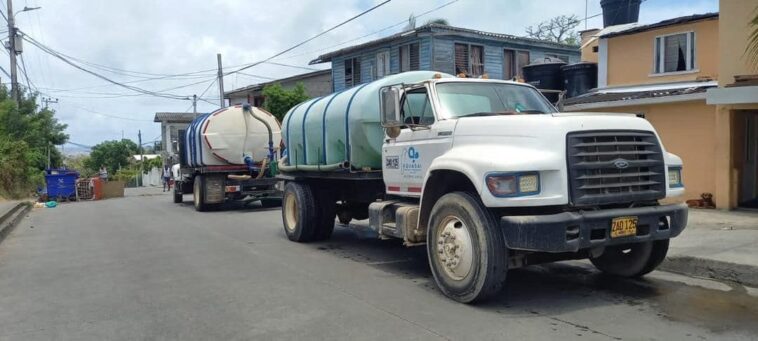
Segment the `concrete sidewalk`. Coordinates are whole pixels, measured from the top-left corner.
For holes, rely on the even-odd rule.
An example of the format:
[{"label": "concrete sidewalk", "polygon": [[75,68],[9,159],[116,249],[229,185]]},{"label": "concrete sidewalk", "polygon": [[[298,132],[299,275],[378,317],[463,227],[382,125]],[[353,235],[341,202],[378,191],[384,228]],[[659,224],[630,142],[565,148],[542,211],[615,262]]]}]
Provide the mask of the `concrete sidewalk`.
[{"label": "concrete sidewalk", "polygon": [[758,287],[758,212],[742,211],[727,211],[696,209],[690,209],[688,225],[681,235],[671,241],[667,260],[659,267],[662,270],[690,275],[732,281],[752,286]]},{"label": "concrete sidewalk", "polygon": [[22,218],[28,213],[31,208],[31,203],[26,201],[2,201],[0,204],[0,242],[11,232]]}]

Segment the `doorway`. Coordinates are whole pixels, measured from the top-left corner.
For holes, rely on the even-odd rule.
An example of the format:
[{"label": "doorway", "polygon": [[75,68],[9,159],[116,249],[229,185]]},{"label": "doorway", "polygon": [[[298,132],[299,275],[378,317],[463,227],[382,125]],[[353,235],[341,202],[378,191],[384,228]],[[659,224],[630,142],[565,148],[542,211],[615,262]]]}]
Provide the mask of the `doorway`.
[{"label": "doorway", "polygon": [[740,111],[742,115],[738,115],[736,128],[742,130],[741,146],[738,146],[741,155],[739,157],[740,162],[739,173],[739,179],[738,206],[748,208],[758,209],[758,111]]}]

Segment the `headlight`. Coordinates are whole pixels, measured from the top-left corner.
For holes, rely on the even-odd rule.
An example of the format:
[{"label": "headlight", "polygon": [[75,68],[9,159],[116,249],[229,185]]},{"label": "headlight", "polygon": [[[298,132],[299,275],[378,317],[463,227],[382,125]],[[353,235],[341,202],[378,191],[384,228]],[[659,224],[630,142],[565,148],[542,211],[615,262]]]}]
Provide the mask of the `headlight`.
[{"label": "headlight", "polygon": [[668,170],[669,184],[669,188],[674,188],[683,187],[682,177],[681,176],[681,172],[682,168],[680,167],[670,167]]},{"label": "headlight", "polygon": [[539,172],[521,172],[519,173],[495,173],[487,175],[485,179],[486,184],[490,192],[497,197],[507,197],[522,196],[538,194],[540,190]]}]

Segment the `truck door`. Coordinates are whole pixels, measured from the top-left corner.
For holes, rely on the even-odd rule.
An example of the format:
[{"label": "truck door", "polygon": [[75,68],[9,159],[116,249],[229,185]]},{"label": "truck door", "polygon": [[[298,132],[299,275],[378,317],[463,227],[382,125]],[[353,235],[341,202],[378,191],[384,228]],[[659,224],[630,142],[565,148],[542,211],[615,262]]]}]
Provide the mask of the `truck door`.
[{"label": "truck door", "polygon": [[426,87],[419,87],[405,92],[401,102],[401,117],[406,125],[402,127],[400,134],[394,139],[386,139],[383,150],[383,175],[387,192],[391,194],[420,197],[426,172],[434,159],[441,155],[450,148],[452,141],[452,133],[454,122],[447,120],[440,121],[435,119],[435,112]]}]

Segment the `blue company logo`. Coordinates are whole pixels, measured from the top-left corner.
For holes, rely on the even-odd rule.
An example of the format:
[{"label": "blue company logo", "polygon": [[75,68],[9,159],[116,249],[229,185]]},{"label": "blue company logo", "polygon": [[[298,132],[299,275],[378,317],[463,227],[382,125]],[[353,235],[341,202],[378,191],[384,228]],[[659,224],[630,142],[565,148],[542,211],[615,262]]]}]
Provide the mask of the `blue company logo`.
[{"label": "blue company logo", "polygon": [[629,165],[628,161],[623,159],[617,159],[613,161],[613,165],[618,169],[624,169],[628,167]]},{"label": "blue company logo", "polygon": [[413,161],[411,162],[415,162],[415,160],[419,158],[419,154],[415,149],[414,147],[410,147],[408,150],[408,157]]}]

